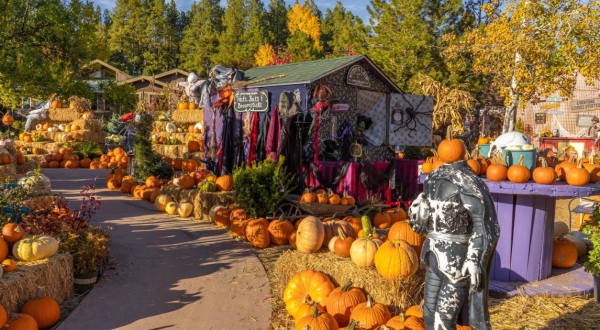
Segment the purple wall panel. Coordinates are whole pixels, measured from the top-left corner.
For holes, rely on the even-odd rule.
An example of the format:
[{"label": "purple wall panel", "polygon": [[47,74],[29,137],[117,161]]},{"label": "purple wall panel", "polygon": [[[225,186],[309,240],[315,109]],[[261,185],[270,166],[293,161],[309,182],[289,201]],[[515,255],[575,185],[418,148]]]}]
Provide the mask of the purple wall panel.
[{"label": "purple wall panel", "polygon": [[531,243],[529,253],[529,259],[527,271],[525,278],[529,281],[539,279],[541,278],[544,251],[552,248],[545,245],[546,238],[546,230],[548,219],[547,220],[546,204],[548,197],[544,196],[535,196],[533,203],[534,210],[532,231],[531,236]]},{"label": "purple wall panel", "polygon": [[491,279],[503,281],[509,281],[510,279],[511,260],[512,252],[513,224],[513,215],[514,211],[513,204],[513,195],[497,194],[497,215],[500,228],[500,236],[497,245],[494,266],[497,266],[492,273]]},{"label": "purple wall panel", "polygon": [[541,279],[544,279],[550,277],[552,270],[552,253],[553,243],[554,225],[556,202],[556,198],[552,197],[546,197],[546,202],[547,218],[545,230],[545,239],[543,244],[545,248],[543,252],[543,261],[541,267]]},{"label": "purple wall panel", "polygon": [[529,254],[531,250],[531,243],[532,221],[534,214],[534,210],[533,206],[534,196],[530,195],[518,195],[516,199],[514,218],[513,238],[513,242],[511,260],[511,267],[510,281],[527,281],[526,277],[529,258]]}]

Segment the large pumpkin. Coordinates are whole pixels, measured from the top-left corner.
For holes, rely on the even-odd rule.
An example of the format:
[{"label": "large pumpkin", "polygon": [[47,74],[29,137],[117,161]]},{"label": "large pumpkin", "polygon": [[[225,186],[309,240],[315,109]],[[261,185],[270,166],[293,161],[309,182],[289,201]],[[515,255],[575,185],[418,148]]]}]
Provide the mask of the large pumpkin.
[{"label": "large pumpkin", "polygon": [[10,317],[6,324],[8,326],[5,330],[39,330],[36,320],[31,316],[23,313],[19,314],[15,313],[10,315]]},{"label": "large pumpkin", "polygon": [[288,283],[283,295],[283,299],[286,305],[286,309],[290,315],[295,315],[301,305],[307,296],[313,301],[326,306],[326,299],[334,288],[334,287],[327,275],[313,270],[306,270],[294,276]]},{"label": "large pumpkin", "polygon": [[12,252],[14,257],[21,261],[35,261],[53,256],[58,250],[58,246],[59,244],[57,240],[50,236],[44,235],[34,235],[36,236],[27,237],[20,240],[14,244]]},{"label": "large pumpkin", "polygon": [[26,314],[34,318],[40,330],[50,329],[52,327],[60,320],[60,307],[56,300],[50,297],[45,297],[41,295],[40,288],[39,286],[36,290],[35,298],[30,300],[25,303],[21,310],[21,314]]},{"label": "large pumpkin", "polygon": [[349,281],[342,287],[335,288],[330,294],[326,301],[327,310],[335,319],[340,327],[347,326],[350,321],[350,315],[356,306],[367,301],[367,300],[363,292],[359,289],[352,286],[352,282]]},{"label": "large pumpkin", "polygon": [[185,173],[190,173],[194,172],[198,169],[199,165],[198,161],[194,159],[187,159],[182,161],[182,171]]},{"label": "large pumpkin", "polygon": [[264,218],[257,218],[255,219],[249,219],[244,230],[244,234],[247,240],[252,236],[253,236],[260,226],[266,231],[267,231],[269,225],[268,221]]},{"label": "large pumpkin", "polygon": [[350,318],[356,321],[359,329],[374,330],[383,325],[390,319],[391,319],[391,315],[388,309],[385,305],[378,303],[373,303],[370,296],[369,296],[366,302],[361,303],[356,306],[352,312]]},{"label": "large pumpkin", "polygon": [[458,139],[453,138],[452,125],[447,127],[447,135],[446,140],[442,141],[438,147],[437,152],[441,161],[445,163],[451,163],[465,159],[466,149],[463,143]]},{"label": "large pumpkin", "polygon": [[350,256],[353,262],[357,265],[363,267],[369,267],[373,265],[376,253],[380,246],[383,244],[381,240],[377,238],[367,237],[361,237],[356,240],[352,245],[350,251]]},{"label": "large pumpkin", "polygon": [[559,268],[568,268],[573,266],[576,262],[578,257],[578,253],[576,245],[569,239],[564,237],[564,234],[559,237],[554,239],[553,245],[552,260],[552,266]]},{"label": "large pumpkin", "polygon": [[218,191],[229,191],[233,190],[233,178],[229,175],[218,177],[215,183],[216,186]]},{"label": "large pumpkin", "polygon": [[294,231],[294,227],[288,220],[284,220],[282,215],[278,220],[271,221],[268,227],[268,231],[270,236],[271,242],[276,245],[284,245],[289,243],[289,238],[290,234]]},{"label": "large pumpkin", "polygon": [[[251,235],[246,236],[248,241],[252,243],[255,248],[263,249],[269,246],[271,241],[269,232],[268,231],[268,227],[261,222],[257,226],[256,230],[252,231]],[[250,221],[246,228],[247,230],[250,226]]]},{"label": "large pumpkin", "polygon": [[173,201],[173,199],[168,195],[160,195],[156,198],[155,202],[155,206],[158,212],[164,212],[166,211],[165,209],[168,203],[174,202]]},{"label": "large pumpkin", "polygon": [[323,243],[324,239],[324,229],[323,224],[320,219],[313,216],[309,216],[304,218],[298,227],[296,239],[296,243],[298,251],[302,253],[312,253],[318,251],[321,247]]},{"label": "large pumpkin", "polygon": [[4,261],[7,258],[8,254],[8,245],[5,240],[1,237],[0,238],[0,262]]},{"label": "large pumpkin", "polygon": [[314,304],[313,313],[305,316],[296,322],[296,329],[303,329],[326,330],[336,330],[340,327],[331,314],[327,313],[328,312],[319,311],[319,304]]},{"label": "large pumpkin", "polygon": [[342,230],[346,236],[352,236],[352,229],[351,225],[347,222],[342,220],[335,220],[336,219],[329,221],[323,223],[324,229],[324,239],[323,244],[328,245],[331,239],[339,234],[338,229]]},{"label": "large pumpkin", "polygon": [[582,163],[583,159],[578,159],[576,167],[569,169],[566,174],[566,180],[568,184],[575,186],[583,186],[590,182],[590,173],[584,168]]},{"label": "large pumpkin", "polygon": [[177,205],[177,212],[180,217],[185,218],[189,217],[192,213],[194,208],[194,204],[188,202],[184,202]]},{"label": "large pumpkin", "polygon": [[420,235],[413,231],[409,224],[405,222],[399,222],[394,224],[388,233],[388,240],[403,240],[412,246],[416,253],[419,258],[421,254],[422,245],[427,237]]},{"label": "large pumpkin", "polygon": [[414,249],[405,240],[389,240],[382,244],[375,255],[375,265],[380,275],[387,279],[406,278],[413,276],[418,269],[419,265],[418,257]]},{"label": "large pumpkin", "polygon": [[20,224],[14,223],[8,223],[2,227],[2,235],[5,241],[9,243],[13,243],[23,238],[25,232],[24,231]]}]

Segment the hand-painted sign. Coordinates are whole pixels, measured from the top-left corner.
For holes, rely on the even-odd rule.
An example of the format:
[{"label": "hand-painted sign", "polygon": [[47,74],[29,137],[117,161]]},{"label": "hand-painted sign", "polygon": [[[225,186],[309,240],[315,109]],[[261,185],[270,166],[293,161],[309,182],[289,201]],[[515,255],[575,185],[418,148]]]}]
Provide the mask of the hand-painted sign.
[{"label": "hand-painted sign", "polygon": [[594,122],[593,124],[592,119],[595,117],[592,115],[578,115],[576,126],[579,127],[589,127],[593,126]]},{"label": "hand-painted sign", "polygon": [[365,87],[369,88],[371,86],[368,73],[366,69],[359,65],[353,65],[349,70],[347,76],[347,84],[361,87]]},{"label": "hand-painted sign", "polygon": [[547,103],[549,104],[544,104],[539,106],[540,109],[546,109],[555,108],[559,108],[560,106],[560,104],[558,103]]},{"label": "hand-painted sign", "polygon": [[536,113],[535,116],[535,123],[538,124],[545,124],[546,122],[546,113]]},{"label": "hand-painted sign", "polygon": [[332,105],[332,111],[348,111],[349,109],[349,105],[347,104],[341,104],[337,103]]},{"label": "hand-painted sign", "polygon": [[570,102],[570,106],[571,112],[580,112],[591,111],[600,110],[600,98],[592,98],[590,99],[571,100]]},{"label": "hand-painted sign", "polygon": [[549,97],[547,100],[547,102],[561,102],[563,101],[562,98],[558,97]]},{"label": "hand-painted sign", "polygon": [[253,92],[235,92],[234,97],[234,110],[237,112],[265,112],[269,111],[269,100],[267,91],[255,91]]}]

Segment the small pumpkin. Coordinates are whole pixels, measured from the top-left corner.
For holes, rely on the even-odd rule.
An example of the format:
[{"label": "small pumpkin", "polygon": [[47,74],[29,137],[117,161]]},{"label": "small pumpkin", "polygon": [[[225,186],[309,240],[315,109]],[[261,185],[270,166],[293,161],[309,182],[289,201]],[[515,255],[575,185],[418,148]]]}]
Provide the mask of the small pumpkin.
[{"label": "small pumpkin", "polygon": [[491,181],[503,181],[507,179],[508,170],[505,165],[501,164],[499,161],[498,155],[493,155],[492,158],[492,162],[488,167],[486,173],[487,178]]},{"label": "small pumpkin", "polygon": [[478,151],[476,150],[474,150],[471,158],[467,157],[467,165],[471,168],[475,175],[479,175],[480,173],[481,168],[480,164],[478,160]]},{"label": "small pumpkin", "polygon": [[20,224],[14,223],[8,223],[2,227],[2,235],[5,241],[9,243],[13,243],[18,241],[23,238],[23,237],[25,233],[23,229]]},{"label": "small pumpkin", "polygon": [[0,262],[5,260],[7,258],[8,254],[8,244],[1,236],[0,239]]},{"label": "small pumpkin", "polygon": [[8,273],[13,271],[16,269],[17,265],[15,261],[11,259],[6,259],[0,264],[1,268],[1,269],[4,273]]},{"label": "small pumpkin", "polygon": [[10,315],[10,317],[6,323],[6,330],[39,330],[38,325],[36,321],[32,316],[22,313],[19,314],[15,313]]},{"label": "small pumpkin", "polygon": [[348,281],[344,286],[336,288],[331,292],[326,301],[327,311],[331,314],[341,327],[346,326],[350,323],[350,316],[354,308],[358,305],[367,301],[367,300],[363,292],[358,288],[352,286],[352,281]]},{"label": "small pumpkin", "polygon": [[[214,210],[214,214],[212,218],[212,219],[217,226],[226,227],[230,227],[231,225],[231,219],[230,221],[231,214],[233,210],[228,206],[222,206],[218,205],[218,206],[212,208],[211,211],[212,211]],[[208,213],[213,214],[212,212],[210,212]]]},{"label": "small pumpkin", "polygon": [[447,127],[447,133],[446,140],[442,141],[439,145],[437,151],[440,159],[445,163],[451,163],[465,159],[466,149],[463,143],[458,139],[453,138],[452,124]]},{"label": "small pumpkin", "polygon": [[357,238],[358,236],[359,231],[363,229],[363,225],[361,220],[356,212],[354,212],[352,216],[345,217],[343,221],[346,221],[351,225],[352,229],[352,237]]},{"label": "small pumpkin", "polygon": [[352,245],[350,251],[350,256],[352,261],[357,265],[361,267],[369,267],[373,265],[376,252],[383,243],[380,239],[371,237],[361,237],[356,240]]},{"label": "small pumpkin", "polygon": [[181,218],[185,218],[189,217],[192,213],[194,209],[194,205],[191,203],[187,202],[183,202],[183,203],[178,204],[177,208],[177,212],[178,214]]},{"label": "small pumpkin", "polygon": [[276,245],[284,245],[289,243],[289,237],[292,232],[294,232],[294,227],[288,220],[284,220],[282,215],[279,219],[270,222],[268,227],[268,231],[270,236],[271,242]]},{"label": "small pumpkin", "polygon": [[432,172],[433,170],[433,161],[431,157],[428,157],[425,162],[425,163],[422,164],[421,169],[424,174],[428,174]]},{"label": "small pumpkin", "polygon": [[334,248],[335,252],[338,256],[346,258],[346,257],[350,257],[350,251],[351,247],[354,242],[354,238],[350,237],[346,237],[344,233],[341,228],[338,228],[339,237],[336,241],[334,245]]},{"label": "small pumpkin", "polygon": [[338,229],[342,230],[346,236],[352,236],[352,228],[348,222],[341,220],[337,220],[334,215],[332,220],[323,223],[324,229],[324,234],[325,232],[323,244],[328,245],[332,238],[338,235]]},{"label": "small pumpkin", "polygon": [[595,159],[596,158],[595,151],[591,151],[593,152],[590,155],[589,160],[588,162],[583,164],[584,168],[590,173],[590,178],[589,183],[595,183],[600,182],[600,164],[597,163]]},{"label": "small pumpkin", "polygon": [[533,172],[533,180],[537,183],[546,185],[553,184],[556,180],[556,174],[555,170],[549,167],[545,158],[539,156],[539,160],[542,167],[536,167]]},{"label": "small pumpkin", "polygon": [[584,168],[582,163],[583,159],[578,159],[576,167],[569,169],[566,173],[566,180],[568,184],[575,186],[583,186],[589,183],[590,179],[590,173]]},{"label": "small pumpkin", "polygon": [[395,208],[387,210],[386,212],[389,216],[391,221],[390,225],[392,226],[396,223],[400,221],[403,221],[407,219],[407,215],[405,210],[401,208],[397,207],[399,208]]},{"label": "small pumpkin", "polygon": [[166,205],[174,201],[173,200],[169,195],[159,195],[156,199],[154,203],[157,210],[157,211],[162,212],[166,212]]},{"label": "small pumpkin", "polygon": [[529,168],[523,166],[524,160],[524,156],[520,155],[518,163],[509,167],[507,174],[507,178],[512,182],[517,183],[526,183],[529,179],[531,174]]},{"label": "small pumpkin", "polygon": [[226,175],[224,176],[218,177],[215,182],[216,187],[218,191],[232,191],[233,189],[233,179],[230,175]]},{"label": "small pumpkin", "polygon": [[370,295],[367,299],[367,302],[360,303],[354,308],[351,314],[350,319],[355,320],[359,329],[374,330],[381,326],[386,324],[391,317],[391,315],[388,309],[385,305],[378,303],[373,303]]},{"label": "small pumpkin", "polygon": [[403,240],[391,239],[381,245],[375,255],[375,265],[380,275],[387,279],[406,278],[413,276],[418,269],[419,265],[418,257],[414,249],[410,245],[410,244]]},{"label": "small pumpkin", "polygon": [[559,268],[570,268],[576,263],[578,256],[577,246],[569,239],[564,237],[566,236],[562,234],[559,238],[554,238],[553,244],[552,259],[552,266]]},{"label": "small pumpkin", "polygon": [[41,288],[38,287],[34,298],[26,302],[21,309],[21,314],[26,314],[34,318],[40,330],[44,330],[52,328],[60,319],[60,308],[58,303],[53,298],[41,295]]},{"label": "small pumpkin", "polygon": [[390,227],[391,225],[391,218],[388,213],[382,213],[380,212],[375,215],[373,219],[374,226],[379,229],[386,229]]},{"label": "small pumpkin", "polygon": [[175,215],[177,214],[177,210],[178,204],[174,202],[168,202],[165,208],[166,213],[170,215]]},{"label": "small pumpkin", "polygon": [[338,330],[339,326],[333,316],[326,312],[320,312],[318,308],[318,304],[314,304],[314,312],[310,315],[305,316],[296,323],[297,324],[296,329],[303,329],[326,330]]}]

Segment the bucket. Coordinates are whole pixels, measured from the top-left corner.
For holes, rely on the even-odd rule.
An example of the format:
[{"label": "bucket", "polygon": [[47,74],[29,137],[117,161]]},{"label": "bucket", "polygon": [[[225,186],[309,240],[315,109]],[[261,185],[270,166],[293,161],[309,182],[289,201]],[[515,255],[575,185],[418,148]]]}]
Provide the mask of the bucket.
[{"label": "bucket", "polygon": [[487,158],[489,153],[491,144],[479,144],[479,155],[484,157]]},{"label": "bucket", "polygon": [[28,207],[23,207],[22,206],[20,215],[17,219],[17,216],[12,207],[6,206],[3,210],[4,213],[10,215],[12,221],[18,223],[16,224],[20,224],[22,221],[22,216],[25,215],[29,214],[30,211]]},{"label": "bucket", "polygon": [[3,184],[4,188],[8,190],[14,189],[15,188],[19,186],[18,184],[14,183],[9,183],[7,184]]},{"label": "bucket", "polygon": [[523,165],[529,169],[532,174],[536,166],[536,149],[528,150],[510,150],[502,149],[503,163],[508,167],[518,164],[520,156],[523,155],[524,157],[524,161]]},{"label": "bucket", "polygon": [[91,272],[93,273],[78,274],[74,274],[74,288],[77,294],[82,294],[94,287],[97,281],[98,272]]}]

